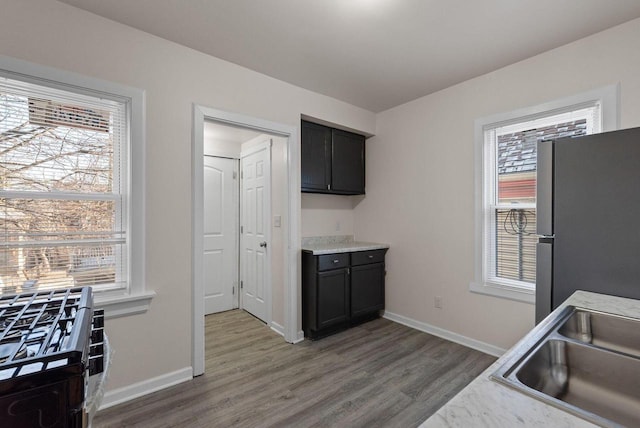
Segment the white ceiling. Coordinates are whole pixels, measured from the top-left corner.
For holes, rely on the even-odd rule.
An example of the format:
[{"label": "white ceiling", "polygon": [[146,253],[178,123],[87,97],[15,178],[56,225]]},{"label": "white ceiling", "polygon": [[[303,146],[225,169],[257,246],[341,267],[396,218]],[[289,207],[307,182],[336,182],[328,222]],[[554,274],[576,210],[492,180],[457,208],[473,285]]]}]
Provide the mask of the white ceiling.
[{"label": "white ceiling", "polygon": [[66,3],[293,84],[378,112],[557,47],[640,16],[640,0],[275,0],[60,0]]}]

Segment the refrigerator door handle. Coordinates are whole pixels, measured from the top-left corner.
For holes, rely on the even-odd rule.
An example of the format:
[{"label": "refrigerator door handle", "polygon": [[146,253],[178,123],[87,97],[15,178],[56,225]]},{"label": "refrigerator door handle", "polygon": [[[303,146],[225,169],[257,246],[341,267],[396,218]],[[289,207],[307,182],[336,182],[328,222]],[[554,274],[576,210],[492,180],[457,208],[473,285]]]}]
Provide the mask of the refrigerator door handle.
[{"label": "refrigerator door handle", "polygon": [[549,238],[541,238],[536,246],[536,277],[535,300],[535,323],[538,324],[551,312],[552,308],[553,274],[553,239]]},{"label": "refrigerator door handle", "polygon": [[553,211],[554,161],[554,143],[551,141],[538,142],[537,149],[536,203],[536,231],[537,235],[550,236],[554,236],[553,223]]}]

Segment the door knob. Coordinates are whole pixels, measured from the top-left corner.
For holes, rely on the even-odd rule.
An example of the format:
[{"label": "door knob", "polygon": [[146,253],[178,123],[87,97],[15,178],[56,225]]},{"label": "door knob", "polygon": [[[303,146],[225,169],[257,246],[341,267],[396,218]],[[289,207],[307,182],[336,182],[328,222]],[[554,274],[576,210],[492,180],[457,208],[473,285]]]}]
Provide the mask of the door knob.
[{"label": "door knob", "polygon": [[260,243],[259,246],[265,248],[267,247],[267,243],[268,242],[264,241]]}]

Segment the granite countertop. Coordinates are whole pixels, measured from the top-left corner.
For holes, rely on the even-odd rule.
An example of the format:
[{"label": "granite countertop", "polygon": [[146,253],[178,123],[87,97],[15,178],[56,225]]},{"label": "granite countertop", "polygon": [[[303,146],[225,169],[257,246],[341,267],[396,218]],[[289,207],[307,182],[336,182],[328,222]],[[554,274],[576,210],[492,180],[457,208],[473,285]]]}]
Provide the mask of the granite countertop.
[{"label": "granite countertop", "polygon": [[389,244],[367,242],[355,241],[352,236],[324,236],[322,237],[306,237],[302,239],[302,251],[310,252],[314,255],[318,255],[340,253],[362,251],[382,249],[389,249]]},{"label": "granite countertop", "polygon": [[[539,325],[446,404],[420,426],[421,428],[442,427],[496,427],[594,427],[598,426],[585,420],[528,396],[509,387],[492,381],[489,377],[516,349],[524,340],[544,326]],[[640,301],[582,291],[578,291],[552,313],[555,314],[569,305],[637,318],[640,318]]]}]

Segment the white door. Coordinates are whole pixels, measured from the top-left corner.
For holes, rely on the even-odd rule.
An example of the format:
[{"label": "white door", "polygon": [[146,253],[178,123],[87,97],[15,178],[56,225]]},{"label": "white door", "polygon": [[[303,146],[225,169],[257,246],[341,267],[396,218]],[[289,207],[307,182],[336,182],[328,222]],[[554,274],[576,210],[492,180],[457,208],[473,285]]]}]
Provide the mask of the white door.
[{"label": "white door", "polygon": [[204,156],[204,251],[203,262],[205,289],[205,314],[209,314],[229,310],[237,307],[236,293],[238,282],[238,222],[239,218],[238,172],[238,159]]},{"label": "white door", "polygon": [[241,307],[266,323],[270,323],[270,256],[270,199],[271,139],[242,152],[241,159],[242,182],[241,187],[241,272]]}]

